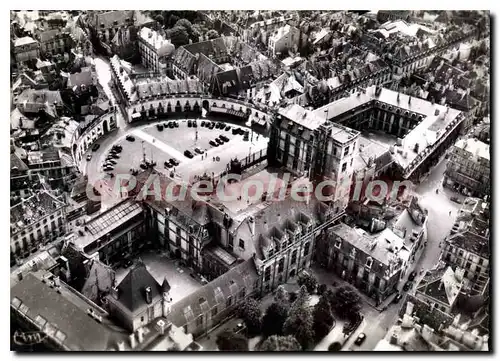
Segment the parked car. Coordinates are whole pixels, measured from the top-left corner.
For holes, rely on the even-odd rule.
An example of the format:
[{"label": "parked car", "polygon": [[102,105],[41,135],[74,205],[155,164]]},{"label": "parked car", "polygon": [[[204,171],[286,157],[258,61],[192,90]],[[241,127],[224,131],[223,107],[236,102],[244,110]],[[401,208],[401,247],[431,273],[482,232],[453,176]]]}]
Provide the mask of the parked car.
[{"label": "parked car", "polygon": [[163,131],[163,125],[161,124],[157,124],[156,126],[159,131]]},{"label": "parked car", "polygon": [[167,168],[171,168],[172,166],[171,162],[167,161],[164,162],[164,167]]},{"label": "parked car", "polygon": [[113,167],[109,165],[105,165],[103,169],[105,170],[103,171],[110,171],[114,170],[114,167]]},{"label": "parked car", "polygon": [[202,121],[201,123],[201,127],[205,127],[205,121]]},{"label": "parked car", "polygon": [[209,129],[214,129],[215,125],[215,123],[211,122],[209,126]]},{"label": "parked car", "polygon": [[393,303],[399,303],[400,299],[401,301],[402,296],[401,294],[397,294],[393,301]]},{"label": "parked car", "polygon": [[97,143],[93,145],[92,150],[93,152],[97,151],[100,147],[100,144]]},{"label": "parked car", "polygon": [[169,122],[168,126],[170,127],[168,128],[172,128],[171,129],[175,127],[175,126],[174,122]]},{"label": "parked car", "polygon": [[107,161],[110,162],[108,163],[115,165],[117,164],[117,161],[112,159],[111,159]]},{"label": "parked car", "polygon": [[86,160],[89,161],[92,159],[92,155],[90,153],[88,156],[87,154]]},{"label": "parked car", "polygon": [[366,337],[367,336],[363,333],[360,333],[354,343],[359,346],[365,341]]},{"label": "parked car", "polygon": [[227,125],[229,126],[226,126],[225,131],[227,131],[231,130],[231,126]]},{"label": "parked car", "polygon": [[170,158],[169,161],[169,162],[175,166],[177,166],[181,163],[179,161],[174,158]]},{"label": "parked car", "polygon": [[221,139],[217,138],[216,137],[215,141],[217,144],[222,145],[224,143]]},{"label": "parked car", "polygon": [[190,120],[188,120],[188,124],[187,122],[188,127],[192,127],[192,121]]},{"label": "parked car", "polygon": [[197,128],[197,122],[195,119],[192,123],[193,127],[196,128]]},{"label": "parked car", "polygon": [[179,122],[177,121],[176,122],[175,120],[174,125],[177,129],[179,126]]},{"label": "parked car", "polygon": [[191,151],[187,150],[184,152],[184,154],[185,156],[191,159],[191,158],[195,157],[194,156]]},{"label": "parked car", "polygon": [[119,154],[112,154],[112,156],[111,154],[112,158],[119,159],[120,158]]},{"label": "parked car", "polygon": [[405,292],[411,289],[412,287],[412,283],[413,282],[409,281],[408,282],[407,281],[403,287],[403,289]]},{"label": "parked car", "polygon": [[228,142],[229,140],[229,138],[227,136],[223,135],[222,134],[219,138],[225,142]]},{"label": "parked car", "polygon": [[126,138],[126,140],[131,142],[135,141],[135,137],[131,136],[133,135],[128,135]]},{"label": "parked car", "polygon": [[133,261],[129,259],[128,259],[126,260],[125,260],[123,264],[124,268],[126,268],[130,267],[133,263]]},{"label": "parked car", "polygon": [[209,142],[209,146],[210,145],[214,147],[218,147],[219,144],[212,140],[210,140]]},{"label": "parked car", "polygon": [[201,149],[198,147],[197,147],[194,149],[196,153],[200,154],[204,154],[205,152]]},{"label": "parked car", "polygon": [[414,271],[412,272],[411,273],[408,278],[409,281],[413,281],[415,278],[417,274],[418,273]]}]

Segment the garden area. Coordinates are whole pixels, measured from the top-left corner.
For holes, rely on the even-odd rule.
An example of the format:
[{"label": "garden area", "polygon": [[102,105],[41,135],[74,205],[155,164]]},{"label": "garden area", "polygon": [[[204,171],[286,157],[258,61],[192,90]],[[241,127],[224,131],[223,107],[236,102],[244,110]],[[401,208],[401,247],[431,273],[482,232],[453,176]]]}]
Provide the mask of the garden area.
[{"label": "garden area", "polygon": [[348,336],[357,328],[362,317],[359,312],[361,308],[361,299],[356,290],[349,286],[344,285],[330,289],[324,284],[318,285],[316,278],[307,272],[298,275],[297,284],[300,288],[297,292],[288,292],[283,285],[279,286],[272,296],[272,303],[263,309],[261,301],[250,298],[246,300],[238,307],[237,317],[241,319],[244,326],[240,331],[225,331],[216,337],[217,349],[224,351],[340,351]]}]

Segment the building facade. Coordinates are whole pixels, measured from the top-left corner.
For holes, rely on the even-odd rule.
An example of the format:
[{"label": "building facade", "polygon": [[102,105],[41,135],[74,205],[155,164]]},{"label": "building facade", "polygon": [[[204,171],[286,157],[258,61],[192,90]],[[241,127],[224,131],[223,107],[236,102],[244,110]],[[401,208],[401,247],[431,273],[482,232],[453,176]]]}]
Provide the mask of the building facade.
[{"label": "building facade", "polygon": [[450,153],[443,183],[446,186],[457,188],[465,194],[481,197],[490,194],[491,185],[490,182],[490,146],[476,139],[460,139],[453,147]]}]

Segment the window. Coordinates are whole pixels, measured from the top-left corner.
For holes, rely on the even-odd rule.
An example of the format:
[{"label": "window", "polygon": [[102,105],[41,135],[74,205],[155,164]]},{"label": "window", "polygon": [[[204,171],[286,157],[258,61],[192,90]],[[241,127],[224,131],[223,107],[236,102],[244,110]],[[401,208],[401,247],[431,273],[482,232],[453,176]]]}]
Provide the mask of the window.
[{"label": "window", "polygon": [[373,259],[370,257],[368,257],[366,262],[366,266],[367,268],[371,268],[373,263]]},{"label": "window", "polygon": [[141,322],[144,322],[144,316],[141,316]]},{"label": "window", "polygon": [[265,270],[265,276],[264,278],[265,282],[269,281],[271,278],[271,267],[267,267]]},{"label": "window", "polygon": [[339,239],[337,239],[335,243],[335,247],[339,249],[341,248],[341,243],[343,242]]},{"label": "window", "polygon": [[246,290],[247,289],[243,288],[240,290],[239,296],[240,298],[244,298],[246,295]]},{"label": "window", "polygon": [[196,322],[197,326],[202,326],[203,324],[203,315],[201,315],[197,318]]},{"label": "window", "polygon": [[218,314],[217,306],[216,306],[212,309],[211,313],[211,317],[213,318],[217,316],[216,315]]},{"label": "window", "polygon": [[349,147],[348,147],[344,149],[344,157],[348,155],[349,153]]},{"label": "window", "polygon": [[283,272],[284,268],[284,258],[281,258],[279,262],[278,269],[278,273],[279,273]]},{"label": "window", "polygon": [[245,243],[243,239],[239,239],[239,247],[244,250],[245,248]]},{"label": "window", "polygon": [[11,304],[14,308],[18,308],[21,304],[22,303],[20,299],[16,297],[15,297],[11,300]]},{"label": "window", "polygon": [[56,337],[60,342],[64,342],[64,341],[66,338],[67,337],[66,334],[59,330],[58,330],[55,335],[55,339]]},{"label": "window", "polygon": [[345,172],[347,168],[347,163],[343,163],[342,166],[342,172]]},{"label": "window", "polygon": [[478,265],[482,265],[483,264],[483,260],[481,257],[478,262]]},{"label": "window", "polygon": [[309,253],[310,244],[311,243],[307,242],[304,247],[304,256],[307,256]]},{"label": "window", "polygon": [[40,327],[42,329],[46,323],[48,321],[46,320],[42,317],[43,316],[37,315],[35,319],[35,323],[37,323]]},{"label": "window", "polygon": [[470,261],[469,263],[468,261],[465,266],[466,269],[470,269],[471,265]]},{"label": "window", "polygon": [[291,265],[294,265],[296,263],[297,257],[297,250],[294,250],[292,254],[291,261]]},{"label": "window", "polygon": [[230,307],[232,304],[232,296],[229,296],[227,299],[226,303],[226,307]]}]

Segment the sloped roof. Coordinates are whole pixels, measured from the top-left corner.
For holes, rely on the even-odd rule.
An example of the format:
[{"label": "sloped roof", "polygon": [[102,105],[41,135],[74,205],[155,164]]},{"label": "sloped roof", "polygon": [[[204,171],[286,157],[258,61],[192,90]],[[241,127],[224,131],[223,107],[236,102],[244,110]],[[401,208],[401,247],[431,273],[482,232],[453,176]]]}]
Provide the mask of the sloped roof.
[{"label": "sloped roof", "polygon": [[148,305],[146,301],[146,288],[151,286],[152,297],[153,303],[162,298],[162,287],[147,270],[145,265],[141,261],[134,267],[133,267],[117,287],[118,289],[118,302],[131,312],[134,313],[142,309],[143,307]]},{"label": "sloped roof", "polygon": [[417,290],[428,296],[446,304],[452,306],[455,302],[462,286],[462,282],[456,278],[455,273],[451,267],[447,267],[436,270],[428,271],[419,285]]}]

